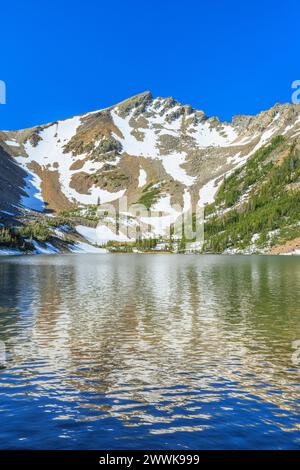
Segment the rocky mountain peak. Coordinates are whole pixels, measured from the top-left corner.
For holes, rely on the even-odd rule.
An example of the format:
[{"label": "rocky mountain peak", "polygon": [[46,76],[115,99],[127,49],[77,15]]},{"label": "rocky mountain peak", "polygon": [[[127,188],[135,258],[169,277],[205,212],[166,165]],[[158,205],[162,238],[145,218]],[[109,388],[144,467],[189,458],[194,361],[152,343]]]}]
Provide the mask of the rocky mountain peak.
[{"label": "rocky mountain peak", "polygon": [[[256,116],[234,116],[231,123],[223,122],[214,117],[207,117],[203,111],[198,111],[188,104],[183,105],[172,97],[154,98],[151,92],[145,91],[106,109],[20,131],[0,133],[0,146],[23,170],[26,177],[20,193],[20,206],[42,207],[35,204],[36,199],[44,201],[44,206],[57,212],[70,206],[95,205],[97,201],[106,202],[116,201],[122,195],[126,195],[130,203],[139,202],[148,184],[159,184],[160,190],[149,206],[155,207],[155,203],[169,198],[168,204],[164,203],[165,209],[173,203],[189,202],[193,207],[202,199],[201,205],[207,202],[200,190],[211,180],[220,179],[247,160],[256,149],[270,141],[276,135],[294,136],[299,130],[299,106],[277,104],[269,110],[261,112]],[[34,194],[24,200],[23,193]]]},{"label": "rocky mountain peak", "polygon": [[146,107],[151,103],[152,103],[153,99],[152,93],[149,91],[145,91],[130,98],[123,101],[113,108],[117,107],[120,116],[124,117],[128,116],[131,111],[134,110],[140,112],[140,113],[145,111]]}]

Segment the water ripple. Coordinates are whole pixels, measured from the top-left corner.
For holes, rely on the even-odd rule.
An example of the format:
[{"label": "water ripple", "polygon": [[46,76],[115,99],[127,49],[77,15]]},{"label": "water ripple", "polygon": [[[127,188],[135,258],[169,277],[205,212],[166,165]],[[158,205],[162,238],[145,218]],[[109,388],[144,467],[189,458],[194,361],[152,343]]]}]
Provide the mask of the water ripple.
[{"label": "water ripple", "polygon": [[0,448],[179,448],[300,448],[300,403],[299,372],[292,361],[292,341],[300,339],[300,265],[296,258],[255,257],[189,256],[81,255],[77,256],[30,257],[2,259],[0,263],[0,340],[5,342],[7,353],[6,368],[0,371],[0,413],[1,419]]}]

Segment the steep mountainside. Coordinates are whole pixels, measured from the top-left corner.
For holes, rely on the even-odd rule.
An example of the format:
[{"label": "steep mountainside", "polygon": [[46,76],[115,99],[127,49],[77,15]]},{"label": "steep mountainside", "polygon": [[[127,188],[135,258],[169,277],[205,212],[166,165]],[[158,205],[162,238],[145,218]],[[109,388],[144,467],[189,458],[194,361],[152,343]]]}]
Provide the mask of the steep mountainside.
[{"label": "steep mountainside", "polygon": [[[166,236],[166,228],[184,212],[205,206],[208,217],[205,246],[208,251],[219,252],[241,250],[271,249],[268,233],[272,231],[277,243],[285,243],[287,238],[273,231],[280,229],[277,223],[270,222],[269,205],[263,205],[258,195],[263,192],[265,199],[275,197],[297,206],[291,219],[285,218],[284,227],[297,224],[300,220],[297,203],[299,194],[298,167],[298,150],[300,131],[300,107],[295,105],[278,105],[255,116],[235,116],[231,123],[222,123],[216,118],[211,118],[187,105],[182,105],[172,98],[154,98],[148,91],[109,108],[64,120],[19,131],[0,132],[0,213],[3,225],[9,225],[13,214],[16,219],[36,218],[38,213],[95,220],[95,210],[107,203],[117,206],[121,198],[126,197],[127,205],[142,204],[150,211],[139,229],[144,238]],[[111,238],[107,219],[100,238],[90,234],[90,241],[101,243],[109,241],[124,242],[134,240],[120,223],[117,236]],[[262,226],[251,225],[250,217],[254,213],[258,213]],[[241,228],[243,224],[252,227],[246,232]],[[235,233],[241,229],[240,236]]]},{"label": "steep mountainside", "polygon": [[238,168],[225,179],[218,192],[213,203],[206,208],[207,218],[205,227],[206,233],[206,250],[214,252],[249,252],[262,251],[276,253],[282,253],[296,250],[300,245],[300,147],[297,139],[292,143],[285,140],[283,136],[277,136],[267,145],[260,149],[248,160],[244,166]]}]

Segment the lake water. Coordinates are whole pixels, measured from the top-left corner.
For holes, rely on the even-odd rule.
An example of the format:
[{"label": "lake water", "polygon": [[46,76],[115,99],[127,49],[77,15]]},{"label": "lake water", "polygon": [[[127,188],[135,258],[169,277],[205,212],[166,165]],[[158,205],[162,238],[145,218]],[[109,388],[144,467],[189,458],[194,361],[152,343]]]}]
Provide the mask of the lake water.
[{"label": "lake water", "polygon": [[1,258],[0,263],[0,339],[6,346],[6,367],[0,370],[0,449],[199,449],[300,448],[300,355],[293,349],[294,341],[300,340],[300,257],[147,255],[66,255]]}]

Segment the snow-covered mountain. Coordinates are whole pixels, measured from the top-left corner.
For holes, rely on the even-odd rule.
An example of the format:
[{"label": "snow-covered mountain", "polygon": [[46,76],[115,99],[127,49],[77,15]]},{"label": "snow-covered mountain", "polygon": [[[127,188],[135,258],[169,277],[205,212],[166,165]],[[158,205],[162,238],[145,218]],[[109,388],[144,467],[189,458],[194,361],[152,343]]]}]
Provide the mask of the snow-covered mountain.
[{"label": "snow-covered mountain", "polygon": [[[222,123],[216,118],[207,118],[203,112],[180,104],[172,98],[153,98],[150,92],[146,92],[129,99],[111,108],[32,128],[14,132],[0,132],[1,162],[10,160],[8,154],[26,173],[22,189],[25,194],[20,195],[19,206],[40,210],[46,208],[58,211],[77,205],[90,205],[100,203],[112,202],[126,194],[131,204],[136,202],[148,183],[161,184],[161,199],[169,198],[171,203],[183,203],[184,193],[193,203],[204,202],[213,198],[214,186],[212,181],[239,165],[257,149],[269,141],[275,135],[281,134],[291,137],[300,133],[300,118],[299,107],[294,105],[278,105],[256,116],[235,116],[231,123]],[[2,191],[15,180],[17,169],[13,166],[9,180],[1,182]],[[0,200],[1,206],[10,203],[8,195]],[[204,191],[204,185],[211,183]]]},{"label": "snow-covered mountain", "polygon": [[230,123],[207,117],[203,112],[181,104],[172,98],[153,98],[150,92],[144,92],[109,108],[64,120],[19,131],[0,131],[0,210],[2,214],[15,214],[25,209],[57,213],[64,211],[110,203],[117,204],[121,197],[126,196],[128,204],[143,203],[154,213],[174,214],[174,207],[181,207],[183,211],[213,202],[217,190],[224,178],[240,167],[260,148],[270,142],[274,136],[281,135],[291,142],[300,136],[300,107],[296,105],[278,105],[255,116],[235,116]]}]

